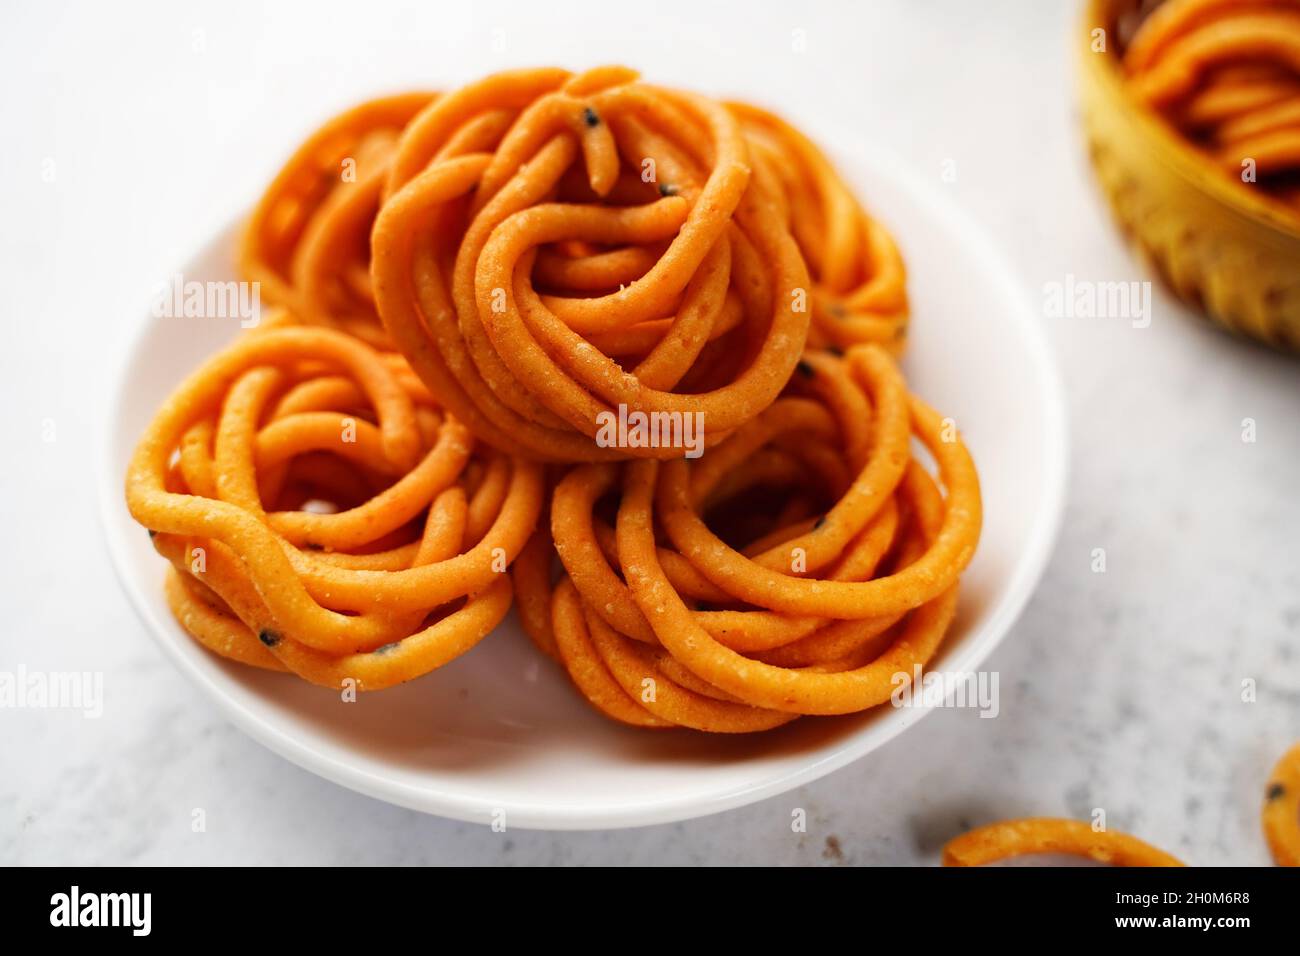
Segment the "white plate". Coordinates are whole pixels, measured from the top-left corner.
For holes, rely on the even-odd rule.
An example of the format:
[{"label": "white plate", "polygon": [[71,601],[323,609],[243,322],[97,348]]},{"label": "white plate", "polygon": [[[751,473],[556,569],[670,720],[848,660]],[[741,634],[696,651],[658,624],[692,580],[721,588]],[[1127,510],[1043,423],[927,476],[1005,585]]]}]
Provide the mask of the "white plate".
[{"label": "white plate", "polygon": [[[236,320],[149,319],[121,357],[119,384],[109,403],[101,484],[103,520],[118,575],[145,623],[175,664],[242,729],[278,754],[332,781],[388,802],[448,817],[488,824],[502,810],[508,827],[560,829],[627,827],[691,818],[750,803],[816,779],[868,753],[916,722],[926,711],[885,707],[867,714],[838,718],[806,718],[768,734],[733,737],[627,729],[595,713],[579,696],[556,665],[539,657],[512,617],[472,652],[428,677],[345,704],[334,694],[292,678],[232,665],[202,650],[173,622],[162,595],[164,564],[123,504],[123,480],[130,452],[156,407],[184,376],[237,332]],[[912,389],[957,421],[980,469],[986,520],[976,559],[964,576],[958,617],[934,669],[974,671],[1014,623],[1042,572],[1059,524],[1066,473],[1066,423],[1058,372],[1021,287],[975,225],[913,176],[900,162],[862,145],[840,149],[840,168],[899,241],[908,266],[913,318],[905,366]],[[181,270],[186,280],[226,280],[233,276],[234,229],[211,242]]]}]

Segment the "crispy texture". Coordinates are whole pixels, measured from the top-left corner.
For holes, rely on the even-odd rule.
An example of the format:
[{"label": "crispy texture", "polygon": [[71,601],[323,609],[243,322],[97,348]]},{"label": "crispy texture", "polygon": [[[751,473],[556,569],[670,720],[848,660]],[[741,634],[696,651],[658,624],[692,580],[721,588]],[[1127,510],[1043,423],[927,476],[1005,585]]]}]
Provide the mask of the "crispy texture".
[{"label": "crispy texture", "polygon": [[577,75],[554,69],[513,71],[489,77],[435,100],[408,124],[397,146],[373,234],[371,274],[379,312],[397,346],[441,402],[484,441],[546,461],[577,462],[675,456],[674,448],[604,448],[596,442],[600,416],[624,405],[629,412],[702,414],[708,445],[717,443],[770,405],[790,377],[804,344],[878,341],[900,348],[907,311],[902,262],[884,230],[867,217],[814,146],[786,124],[762,110],[644,84],[625,67],[605,67]]},{"label": "crispy texture", "polygon": [[1262,814],[1262,823],[1268,845],[1275,861],[1279,866],[1300,867],[1300,744],[1296,744],[1276,763],[1266,788]]},{"label": "crispy texture", "polygon": [[[280,311],[202,367],[164,404],[138,446],[127,479],[127,504],[172,564],[165,588],[174,615],[203,647],[250,666],[283,670],[331,687],[350,677],[372,690],[427,672],[466,650],[502,618],[513,593],[524,629],[542,653],[560,661],[595,708],[629,725],[735,733],[772,729],[803,715],[852,713],[889,700],[896,674],[934,657],[955,611],[958,577],[973,555],[981,524],[978,480],[968,454],[938,415],[909,394],[892,357],[904,348],[908,315],[905,268],[896,247],[809,138],[769,111],[642,83],[633,71],[612,65],[578,74],[547,68],[498,73],[446,94],[409,93],[367,101],[326,122],[299,147],[268,187],[242,235],[239,268]],[[707,456],[689,465],[680,447],[609,447],[597,440],[602,415],[672,415],[700,423]],[[916,436],[937,460],[942,489],[911,453]]]},{"label": "crispy texture", "polygon": [[[978,866],[1017,856],[1041,853],[1067,853],[1118,866],[1183,866],[1176,858],[1129,835],[1111,831],[1098,832],[1080,821],[1050,818],[1029,818],[996,823],[973,830],[949,842],[943,849],[943,866]],[[1266,787],[1261,817],[1265,837],[1275,862],[1280,866],[1300,866],[1300,744],[1296,744],[1277,762]]]},{"label": "crispy texture", "polygon": [[[901,374],[881,346],[862,345],[843,355],[807,352],[785,394],[762,414],[700,460],[587,465],[571,469],[557,485],[551,500],[551,534],[565,573],[552,595],[552,635],[574,682],[598,710],[629,723],[638,706],[659,720],[699,730],[728,733],[768,730],[804,714],[844,714],[879,706],[935,654],[954,615],[958,577],[973,555],[982,523],[979,484],[973,464],[956,431],[907,391]],[[723,513],[729,535],[752,524],[754,495],[775,490],[784,504],[740,549],[728,544],[704,519],[703,512]],[[945,495],[910,452],[915,434],[938,462]],[[602,504],[617,498],[613,528],[602,515]]]},{"label": "crispy texture", "polygon": [[413,92],[367,101],[329,120],[297,149],[268,187],[244,228],[238,252],[238,264],[243,280],[258,283],[265,302],[287,308],[301,320],[344,330],[378,347],[392,349],[375,309],[369,278],[370,236],[399,135],[411,118],[433,100],[433,93]]},{"label": "crispy texture", "polygon": [[973,830],[949,842],[943,849],[943,865],[952,867],[979,866],[1022,855],[1045,853],[1071,854],[1111,865],[1126,867],[1177,867],[1185,864],[1170,855],[1132,836],[1114,831],[1096,831],[1088,824],[1075,820],[1051,818],[1029,818],[996,823]]},{"label": "crispy texture", "polygon": [[1123,63],[1137,97],[1161,113],[1191,141],[1215,157],[1227,175],[1241,182],[1244,160],[1254,160],[1259,186],[1294,211],[1300,212],[1300,0],[1169,0],[1154,9],[1139,25],[1124,54]]},{"label": "crispy texture", "polygon": [[[376,352],[360,340],[328,328],[300,327],[278,320],[241,338],[202,366],[165,402],[135,450],[127,478],[127,504],[134,518],[150,530],[156,549],[173,564],[166,591],[173,613],[190,634],[215,653],[255,666],[289,670],[314,683],[339,688],[350,677],[362,691],[383,688],[429,672],[469,649],[503,619],[512,593],[505,570],[533,533],[543,498],[540,466],[478,446],[463,425],[440,411],[400,358]],[[308,506],[313,501],[334,505],[328,513]]]}]

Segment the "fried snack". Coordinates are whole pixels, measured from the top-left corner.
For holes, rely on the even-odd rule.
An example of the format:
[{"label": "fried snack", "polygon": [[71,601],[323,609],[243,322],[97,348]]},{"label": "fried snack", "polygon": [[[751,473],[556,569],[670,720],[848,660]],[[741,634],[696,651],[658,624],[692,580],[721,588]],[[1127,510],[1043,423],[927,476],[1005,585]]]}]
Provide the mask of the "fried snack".
[{"label": "fried snack", "polygon": [[1267,786],[1262,813],[1262,823],[1267,842],[1275,862],[1280,866],[1293,867],[1300,866],[1300,744],[1296,744],[1282,757],[1274,768]]},{"label": "fried snack", "polygon": [[[682,726],[725,734],[770,729],[803,714],[845,714],[878,706],[934,656],[955,613],[958,577],[974,553],[982,522],[978,476],[953,424],[908,393],[901,373],[881,346],[862,345],[843,355],[808,351],[781,399],[701,459],[584,465],[570,470],[557,486],[551,500],[551,534],[565,574],[551,594],[551,628],[538,643],[553,643],[576,686],[596,708],[612,718],[640,726]],[[944,493],[910,450],[914,434],[937,462]],[[529,604],[537,604],[545,579],[533,568],[524,575]]]},{"label": "fried snack", "polygon": [[979,866],[1022,855],[1046,853],[1069,854],[1120,867],[1180,867],[1185,865],[1174,857],[1132,836],[1116,831],[1096,831],[1089,824],[1076,820],[1053,818],[1027,818],[996,823],[970,831],[951,841],[943,847],[942,864],[947,867]]},{"label": "fried snack", "polygon": [[[996,823],[969,832],[949,842],[943,849],[943,866],[978,866],[1016,856],[1039,853],[1067,853],[1118,866],[1183,866],[1177,859],[1129,835],[1110,831],[1098,832],[1085,823],[1068,819],[1030,818]],[[1296,744],[1278,761],[1267,784],[1262,812],[1263,829],[1275,862],[1281,866],[1300,866],[1300,744]]]},{"label": "fried snack", "polygon": [[510,568],[515,604],[522,627],[538,649],[549,658],[558,659],[559,654],[551,624],[552,565],[555,554],[546,516],[544,514],[538,528]]},{"label": "fried snack", "polygon": [[893,239],[880,223],[870,217],[821,151],[807,137],[774,114],[746,103],[728,102],[728,108],[739,117],[752,153],[762,153],[780,178],[788,206],[790,225],[809,269],[813,285],[810,347],[842,347],[863,343],[876,343],[899,355],[904,346],[909,313],[905,267]]},{"label": "fried snack", "polygon": [[399,135],[410,119],[433,99],[433,93],[414,92],[367,101],[329,120],[300,146],[279,172],[255,208],[243,232],[238,253],[238,267],[244,281],[259,283],[264,302],[286,308],[303,321],[343,330],[377,347],[392,349],[375,309],[370,283],[370,235]]},{"label": "fried snack", "polygon": [[602,424],[621,412],[699,421],[709,448],[767,408],[786,384],[815,322],[815,341],[889,340],[896,346],[905,309],[902,268],[887,236],[867,219],[811,144],[766,113],[640,82],[628,68],[603,67],[578,75],[554,68],[500,73],[438,98],[410,122],[401,136],[372,238],[371,276],[378,310],[395,344],[444,406],[487,443],[547,462],[587,462],[678,457],[678,446],[614,447],[600,439]]},{"label": "fried snack", "polygon": [[540,465],[497,453],[475,442],[463,424],[441,410],[399,356],[382,353],[337,330],[294,325],[280,316],[210,359],[167,399],[139,442],[126,477],[127,504],[134,518],[149,529],[155,548],[173,563],[166,583],[168,603],[180,623],[198,642],[218,654],[249,665],[289,671],[322,686],[377,690],[422,675],[461,655],[487,634],[506,614],[512,597],[506,566],[522,552],[534,529],[545,493]]},{"label": "fried snack", "polygon": [[1300,0],[1167,0],[1141,22],[1125,51],[1123,62],[1138,98],[1162,113],[1182,134],[1215,157],[1227,175],[1241,181],[1244,163],[1252,161],[1259,184],[1296,212],[1300,212]]}]

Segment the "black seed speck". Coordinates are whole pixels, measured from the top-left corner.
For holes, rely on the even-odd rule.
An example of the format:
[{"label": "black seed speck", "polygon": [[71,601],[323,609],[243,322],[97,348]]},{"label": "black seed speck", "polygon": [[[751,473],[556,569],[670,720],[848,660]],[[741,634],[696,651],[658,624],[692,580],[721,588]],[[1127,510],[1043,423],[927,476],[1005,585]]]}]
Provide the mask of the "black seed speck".
[{"label": "black seed speck", "polygon": [[148,529],[148,533],[150,540],[153,540],[156,536],[158,532],[152,529]]},{"label": "black seed speck", "polygon": [[660,183],[658,189],[661,196],[666,197],[676,196],[678,193],[678,187],[672,184],[666,183]]},{"label": "black seed speck", "polygon": [[312,542],[305,542],[303,545],[303,549],[311,551],[319,551],[323,550],[322,546],[316,543]]},{"label": "black seed speck", "polygon": [[840,346],[828,346],[826,350],[831,354],[837,357],[843,357],[844,351]]},{"label": "black seed speck", "polygon": [[279,633],[267,628],[265,628],[259,631],[258,638],[267,648],[274,647],[280,643],[281,637]]},{"label": "black seed speck", "polygon": [[391,642],[375,649],[374,654],[386,654],[394,650],[400,646],[400,642]]},{"label": "black seed speck", "polygon": [[810,379],[814,377],[815,373],[813,366],[805,361],[800,360],[797,364],[798,371],[805,377]]},{"label": "black seed speck", "polygon": [[583,120],[588,127],[597,127],[600,123],[600,117],[592,107],[586,107],[583,113]]},{"label": "black seed speck", "polygon": [[1286,791],[1285,786],[1281,783],[1273,783],[1269,788],[1267,792],[1267,799],[1271,801],[1279,799],[1284,795]]},{"label": "black seed speck", "polygon": [[823,515],[817,519],[813,525],[813,530],[817,530],[824,526],[826,522],[826,516]]}]

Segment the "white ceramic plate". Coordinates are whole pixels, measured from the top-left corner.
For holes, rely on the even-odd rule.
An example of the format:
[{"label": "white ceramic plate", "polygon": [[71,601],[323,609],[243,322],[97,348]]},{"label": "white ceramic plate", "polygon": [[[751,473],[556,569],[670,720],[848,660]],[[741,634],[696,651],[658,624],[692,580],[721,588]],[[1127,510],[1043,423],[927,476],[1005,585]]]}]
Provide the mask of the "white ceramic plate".
[{"label": "white ceramic plate", "polygon": [[[861,716],[803,719],[771,733],[736,738],[681,732],[647,732],[621,727],[591,710],[556,665],[539,657],[512,617],[465,657],[415,682],[343,704],[338,695],[287,677],[232,665],[202,650],[173,622],[162,596],[164,564],[124,507],[122,486],[128,457],[155,408],[183,377],[238,331],[236,320],[150,318],[121,356],[117,390],[109,402],[100,490],[109,546],[123,585],[150,631],[177,666],[242,729],[275,752],[325,778],[385,801],[442,816],[486,823],[503,810],[507,825],[526,828],[581,829],[635,826],[697,817],[756,801],[819,778],[873,750],[917,721],[926,711],[885,707]],[[1049,555],[1061,512],[1066,471],[1066,423],[1058,375],[1041,331],[1014,277],[975,225],[889,156],[840,140],[840,168],[898,240],[908,265],[913,318],[905,366],[912,389],[959,424],[980,469],[986,520],[977,557],[964,576],[959,616],[933,669],[975,670],[1012,625],[1030,595]],[[187,281],[233,278],[234,229],[208,243],[181,271]]]}]

